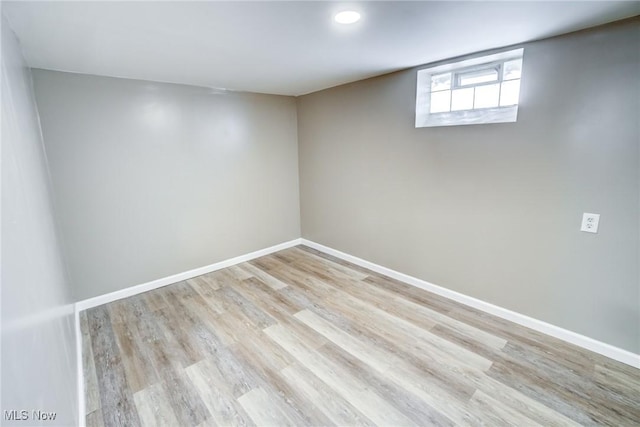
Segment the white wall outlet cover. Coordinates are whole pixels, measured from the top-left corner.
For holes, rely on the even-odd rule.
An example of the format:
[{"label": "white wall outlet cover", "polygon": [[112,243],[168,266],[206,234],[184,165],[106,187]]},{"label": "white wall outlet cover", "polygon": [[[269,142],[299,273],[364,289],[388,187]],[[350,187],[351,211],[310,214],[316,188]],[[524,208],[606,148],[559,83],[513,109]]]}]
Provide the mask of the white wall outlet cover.
[{"label": "white wall outlet cover", "polygon": [[600,215],[592,213],[584,213],[581,226],[581,231],[593,233],[598,233],[598,228]]}]

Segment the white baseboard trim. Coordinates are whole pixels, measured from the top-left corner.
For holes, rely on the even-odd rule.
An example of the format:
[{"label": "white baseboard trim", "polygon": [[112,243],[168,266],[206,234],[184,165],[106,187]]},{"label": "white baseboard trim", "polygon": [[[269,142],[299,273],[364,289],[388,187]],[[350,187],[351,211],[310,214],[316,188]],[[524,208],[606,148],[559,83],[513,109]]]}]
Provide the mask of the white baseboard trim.
[{"label": "white baseboard trim", "polygon": [[[79,312],[84,310],[155,289],[267,255],[285,249],[302,244],[411,285],[445,297],[496,316],[576,345],[629,365],[640,369],[640,355],[628,351],[542,321],[434,284],[428,282],[334,249],[306,239],[300,238],[209,265],[95,297],[80,301],[75,304],[77,353],[79,366],[78,371],[78,388],[82,391],[84,383],[82,376],[82,350]],[[84,422],[84,393],[80,399],[82,415],[80,422]]]},{"label": "white baseboard trim", "polygon": [[84,300],[75,303],[74,318],[76,342],[77,372],[78,407],[78,426],[86,427],[86,408],[84,384],[84,377],[82,351],[82,335],[80,323],[80,312],[84,310],[155,289],[204,274],[225,268],[263,256],[301,244],[300,238],[229,259],[216,263],[138,285]]},{"label": "white baseboard trim", "polygon": [[76,311],[81,311],[145,292],[175,283],[228,267],[260,257],[285,249],[301,244],[301,239],[295,239],[290,241],[219,262],[166,277],[149,282],[137,285],[99,296],[83,300],[76,303]]},{"label": "white baseboard trim", "polygon": [[428,282],[345,253],[303,238],[301,244],[360,266],[411,285],[428,291],[521,325],[565,341],[626,364],[640,369],[640,355],[628,351],[562,328],[501,307],[484,301]]},{"label": "white baseboard trim", "polygon": [[77,425],[80,427],[86,427],[86,415],[85,417],[86,409],[84,383],[83,358],[82,351],[83,347],[82,342],[82,336],[79,311],[76,303],[74,311],[75,332],[76,342],[77,372],[78,411],[78,421]]}]

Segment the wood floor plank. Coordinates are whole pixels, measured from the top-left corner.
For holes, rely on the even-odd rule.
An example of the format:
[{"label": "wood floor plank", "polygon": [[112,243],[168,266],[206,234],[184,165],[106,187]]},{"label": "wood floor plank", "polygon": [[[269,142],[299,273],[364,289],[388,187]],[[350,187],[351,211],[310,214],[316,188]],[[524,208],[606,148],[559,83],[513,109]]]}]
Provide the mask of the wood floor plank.
[{"label": "wood floor plank", "polygon": [[218,369],[215,363],[208,359],[202,361],[187,368],[186,372],[197,390],[201,398],[211,414],[213,424],[223,426],[251,426],[253,423],[241,406],[232,396],[233,394]]},{"label": "wood floor plank", "polygon": [[471,408],[475,409],[475,412],[482,413],[485,418],[489,420],[489,425],[509,427],[515,425],[535,427],[541,425],[517,411],[503,405],[481,390],[477,390],[474,394],[469,403]]},{"label": "wood floor plank", "polygon": [[417,377],[427,376],[428,380],[424,384],[433,384],[436,389],[444,390],[451,396],[461,402],[469,400],[476,389],[472,382],[466,381],[464,375],[461,375],[460,371],[438,361],[413,346],[413,342],[409,342],[397,339],[398,337],[392,334],[387,334],[374,326],[365,324],[344,318],[342,315],[322,308],[315,307],[310,309],[334,325],[342,329],[352,336],[365,340],[375,347],[383,351],[391,358],[399,359],[415,368],[418,372]]},{"label": "wood floor plank", "polygon": [[[515,343],[509,343],[500,351],[487,347],[479,348],[479,343],[472,343],[445,327],[437,326],[432,330],[437,334],[447,329],[444,334],[461,345],[473,346],[476,352],[494,361],[495,369],[489,370],[489,376],[500,380],[559,412],[579,422],[586,422],[590,419],[588,405],[586,413],[580,409],[581,405],[567,403],[567,398],[577,395],[581,397],[582,401],[597,405],[605,401],[600,412],[614,411],[631,413],[638,410],[640,403],[626,397],[629,393],[618,394],[604,386],[598,387],[594,381],[596,376],[586,376],[578,372],[564,368],[553,359],[536,353],[529,352],[527,348]],[[503,375],[506,368],[510,373]]]},{"label": "wood floor plank", "polygon": [[296,426],[278,407],[274,402],[271,396],[265,392],[261,387],[248,392],[239,398],[238,400],[245,410],[257,425],[262,426]]},{"label": "wood floor plank", "polygon": [[[209,319],[214,321],[222,316],[210,316],[208,310],[208,306],[201,296],[189,285],[184,281],[173,286],[165,288],[165,299],[172,302],[169,312],[165,316],[181,326],[174,326],[166,329],[173,335],[180,338],[180,346],[183,351],[185,363],[184,367],[188,366],[201,360],[210,354],[207,345],[203,345],[207,338],[211,338],[210,330],[206,328]],[[225,310],[225,316],[230,314]]]},{"label": "wood floor plank", "polygon": [[263,331],[255,331],[243,338],[234,344],[233,348],[238,349],[246,354],[257,355],[266,360],[264,363],[275,371],[279,371],[295,362],[295,359],[286,351],[266,336]]},{"label": "wood floor plank", "polygon": [[[145,349],[155,370],[161,385],[167,397],[176,419],[180,425],[196,425],[206,420],[209,416],[208,411],[199,397],[192,384],[184,372],[183,368],[189,365],[191,359],[186,355],[184,345],[180,343],[172,331],[177,331],[177,325],[168,327],[171,317],[160,311],[155,311],[147,309],[137,316],[137,324],[142,340],[145,344]],[[137,303],[140,310],[145,306],[144,299],[139,299]]]},{"label": "wood floor plank", "polygon": [[128,323],[132,315],[131,311],[133,307],[131,303],[133,299],[131,300],[117,300],[106,305],[112,323]]},{"label": "wood floor plank", "polygon": [[209,358],[209,361],[214,360],[215,364],[230,392],[230,396],[236,398],[259,386],[260,382],[257,378],[255,372],[247,369],[239,362],[234,354],[227,348],[218,344],[215,346],[214,359]]},{"label": "wood floor plank", "polygon": [[242,263],[228,268],[227,270],[229,274],[233,275],[235,277],[239,280],[245,280],[254,277],[252,273],[240,268],[240,266],[245,265],[246,265],[246,263]]},{"label": "wood floor plank", "polygon": [[303,309],[297,302],[288,298],[286,293],[274,291],[258,279],[252,277],[241,282],[236,286],[236,291],[240,293],[246,298],[250,300],[271,316],[279,321],[287,318],[294,313]]},{"label": "wood floor plank", "polygon": [[219,284],[214,287],[207,285],[203,286],[197,282],[194,282],[186,281],[196,292],[201,298],[195,302],[199,304],[205,303],[201,308],[206,309],[205,311],[210,311],[214,314],[223,314],[226,310],[225,306],[218,296]]},{"label": "wood floor plank", "polygon": [[[391,357],[399,358],[409,362],[417,369],[429,377],[430,382],[434,382],[442,389],[446,389],[450,394],[455,395],[462,401],[469,399],[476,389],[470,385],[463,385],[460,380],[460,370],[454,370],[445,364],[439,363],[437,358],[429,356],[429,352],[435,350],[429,347],[424,352],[424,347],[417,341],[409,336],[405,337],[397,330],[388,331],[386,327],[379,327],[376,319],[363,316],[363,311],[357,311],[357,320],[344,317],[354,313],[351,308],[344,310],[332,310],[314,303],[310,302],[306,306],[312,307],[312,311],[316,312],[332,323],[348,331],[354,336],[365,338],[378,348],[383,349]],[[290,287],[285,292],[296,292],[294,288]],[[450,386],[456,384],[455,388]],[[327,306],[333,308],[331,304]]]},{"label": "wood floor plank", "polygon": [[400,295],[404,298],[426,307],[444,314],[451,312],[452,310],[462,308],[461,304],[430,292],[418,288],[388,277],[378,274],[373,273],[363,280],[363,282],[378,288],[387,290],[395,294]]},{"label": "wood floor plank", "polygon": [[330,419],[333,424],[340,426],[364,426],[373,427],[375,424],[343,398],[336,393],[316,376],[306,369],[302,367],[299,363],[295,363],[288,366],[281,370],[281,374],[286,382],[294,389],[296,393],[302,395],[309,401],[314,402],[318,410],[325,414],[326,417]]},{"label": "wood floor plank", "polygon": [[131,391],[127,383],[118,347],[111,324],[109,313],[105,305],[88,310],[87,317],[95,363],[97,382],[100,398],[100,406],[105,426],[140,426],[140,421],[133,400]]},{"label": "wood floor plank", "polygon": [[87,425],[100,427],[150,425],[202,426],[315,425],[438,425],[512,425],[535,426],[601,425],[640,426],[640,371],[594,353],[303,246],[298,246],[80,313]]},{"label": "wood floor plank", "polygon": [[386,353],[373,346],[367,345],[360,340],[344,332],[319,316],[308,310],[304,310],[295,314],[295,317],[300,320],[337,345],[362,360],[376,370],[384,372],[398,362],[396,358],[391,357]]},{"label": "wood floor plank", "polygon": [[193,341],[191,335],[183,329],[184,322],[181,320],[181,316],[175,312],[170,308],[150,312],[152,318],[158,327],[162,330],[164,338],[169,344],[173,351],[172,360],[179,360],[182,367],[186,367],[203,359],[204,355]]},{"label": "wood floor plank", "polygon": [[506,407],[510,408],[517,411],[523,415],[543,425],[550,426],[577,426],[579,423],[550,407],[543,404],[537,399],[531,397],[508,385],[489,376],[484,375],[473,379],[477,381],[477,388],[492,397]]},{"label": "wood floor plank", "polygon": [[238,266],[239,269],[244,271],[254,277],[258,279],[265,284],[275,290],[281,289],[287,286],[287,284],[265,272],[265,271],[259,269],[249,263],[243,263]]},{"label": "wood floor plank", "polygon": [[194,292],[184,292],[177,299],[170,297],[171,301],[171,305],[189,325],[193,335],[202,341],[201,334],[196,332],[215,330],[214,320],[222,317],[226,310],[224,306],[218,297],[217,291],[212,291],[211,295],[205,296],[197,290],[191,287]]},{"label": "wood floor plank", "polygon": [[111,322],[121,354],[126,377],[126,379],[133,394],[156,382],[158,379],[144,347],[142,345],[134,325],[129,325],[118,322]]},{"label": "wood floor plank", "polygon": [[243,371],[242,366],[231,352],[225,348],[217,353],[215,358],[206,359],[186,369],[189,370],[193,367],[199,366],[201,370],[215,376],[217,387],[227,391],[227,395],[235,399],[253,389],[259,387],[260,382],[253,371]]},{"label": "wood floor plank", "polygon": [[[325,303],[333,303],[338,306],[342,305],[341,309],[347,311],[357,309],[360,315],[367,312],[370,316],[367,321],[377,323],[383,326],[395,325],[395,327],[404,330],[406,334],[424,340],[430,345],[435,345],[439,350],[450,354],[453,359],[460,359],[463,355],[466,362],[474,367],[485,370],[489,368],[492,362],[474,353],[465,347],[460,347],[427,331],[436,325],[435,321],[413,314],[407,314],[403,307],[394,309],[387,306],[383,297],[377,299],[377,304],[369,299],[365,301],[339,289],[337,284],[317,279],[313,276],[305,276],[304,269],[297,264],[285,265],[281,263],[280,270],[273,269],[271,274],[286,276],[291,284],[303,289]],[[413,319],[413,323],[404,318],[409,317]],[[339,285],[346,285],[343,280]],[[397,315],[391,315],[390,311]],[[504,345],[501,339],[500,344]],[[277,260],[272,261],[277,264]],[[383,308],[378,307],[383,304]]]},{"label": "wood floor plank", "polygon": [[[198,295],[192,298],[182,300],[175,298],[174,303],[176,307],[182,314],[183,321],[188,323],[194,340],[200,352],[207,354],[209,361],[213,358],[219,371],[224,379],[224,383],[228,385],[230,392],[234,399],[259,385],[254,373],[240,365],[235,357],[221,337],[220,330],[216,329],[216,323],[206,321],[202,316],[206,316],[206,312],[201,311],[202,304],[198,303]],[[234,313],[241,317],[242,313],[231,311],[228,315]],[[237,327],[236,323],[227,327]]]},{"label": "wood floor plank", "polygon": [[104,420],[103,415],[101,409],[98,409],[91,412],[87,413],[85,421],[86,421],[86,427],[104,427]]},{"label": "wood floor plank", "polygon": [[179,425],[166,394],[162,387],[158,384],[154,384],[134,394],[134,400],[143,427],[151,427],[158,426],[171,427]]},{"label": "wood floor plank", "polygon": [[154,290],[147,292],[145,292],[142,296],[148,308],[153,311],[158,310],[165,309],[169,307],[169,306],[164,297],[164,294],[162,289],[158,290]]},{"label": "wood floor plank", "polygon": [[324,299],[324,304],[347,315],[355,313],[368,325],[377,327],[384,333],[395,335],[401,340],[411,343],[425,352],[457,366],[462,365],[481,370],[488,370],[492,362],[463,347],[458,346],[432,333],[427,329],[419,327],[414,324],[380,309],[341,292],[336,288],[311,277],[309,283],[301,286],[307,293],[314,295],[319,299]]},{"label": "wood floor plank", "polygon": [[381,425],[392,425],[403,426],[416,424],[387,402],[355,377],[339,366],[322,357],[306,346],[296,337],[280,325],[273,325],[264,331],[276,342],[291,353],[298,361],[336,391],[340,395],[374,422]]},{"label": "wood floor plank", "polygon": [[245,316],[249,319],[252,324],[259,329],[263,329],[276,323],[273,317],[272,317],[242,295],[232,288],[224,288],[219,291],[219,296],[227,301],[235,307],[240,309]]},{"label": "wood floor plank", "polygon": [[[380,351],[373,346],[368,346],[361,341],[340,330],[325,320],[309,311],[304,311],[296,314],[296,316],[330,339],[334,344],[361,361],[374,371],[387,377],[389,381],[394,382],[402,389],[406,390],[423,400],[422,407],[435,408],[428,416],[430,425],[452,425],[454,421],[459,424],[465,424],[470,421],[480,421],[470,419],[469,411],[461,412],[457,408],[463,408],[463,402],[458,401],[446,391],[440,388],[417,370],[402,360],[387,353]],[[406,395],[402,400],[407,401]],[[426,417],[423,413],[421,418]]]},{"label": "wood floor plank", "polygon": [[557,364],[566,368],[589,376],[593,371],[597,360],[602,360],[599,356],[591,352],[525,327],[520,326],[470,307],[453,309],[449,314],[457,319],[506,339],[511,343],[517,343],[538,356],[550,358]]},{"label": "wood floor plank", "polygon": [[165,369],[162,374],[161,386],[165,393],[170,407],[178,422],[177,425],[186,426],[192,426],[200,424],[210,417],[209,412],[193,384],[186,374],[185,369]]},{"label": "wood floor plank", "polygon": [[301,395],[297,394],[293,388],[283,379],[279,371],[278,366],[272,363],[272,359],[263,351],[255,351],[257,348],[251,348],[249,340],[246,340],[234,346],[232,350],[240,362],[251,369],[255,370],[261,381],[260,388],[269,393],[274,404],[278,406],[288,419],[296,425],[331,425],[330,420],[320,411],[316,410],[313,402],[307,400]]},{"label": "wood floor plank", "polygon": [[349,266],[347,266],[319,256],[313,253],[306,252],[297,247],[294,247],[280,252],[282,255],[292,257],[290,262],[295,264],[308,263],[317,266],[317,270],[326,272],[331,275],[336,275],[348,277],[356,281],[364,280],[369,274],[364,273]]},{"label": "wood floor plank", "polygon": [[[394,302],[392,311],[395,311],[403,313],[408,312],[419,314],[430,320],[438,325],[446,326],[460,335],[466,338],[468,342],[474,342],[497,349],[503,348],[506,344],[507,340],[501,337],[494,335],[483,330],[467,324],[440,312],[429,308],[398,295],[388,291],[369,286],[364,282],[358,283],[349,283],[356,293],[354,295],[375,294],[380,300],[390,300]],[[407,320],[412,321],[408,317]]]},{"label": "wood floor plank", "polygon": [[226,347],[230,347],[247,336],[251,334],[253,328],[255,327],[249,319],[242,313],[238,310],[233,309],[228,311],[223,315],[211,319],[211,324]]},{"label": "wood floor plank", "polygon": [[618,413],[626,413],[626,417],[620,419],[632,419],[636,416],[640,417],[640,413],[636,411],[634,416],[632,408],[620,406],[611,398],[604,407],[591,388],[578,388],[574,389],[556,385],[551,381],[542,379],[532,371],[521,371],[516,367],[511,367],[503,363],[496,363],[488,373],[490,377],[530,398],[578,423],[585,425],[602,424],[605,419],[618,420]]},{"label": "wood floor plank", "polygon": [[558,368],[558,364],[547,358],[532,356],[521,346],[509,343],[496,360],[505,365],[545,385],[545,390],[563,394],[578,395],[582,401],[590,401],[596,405],[604,405],[606,400],[607,409],[623,412],[629,410],[623,406],[635,406],[636,411],[640,410],[640,401],[636,399],[627,399],[628,394],[617,392],[605,384],[618,385],[625,385],[624,379],[620,378],[616,381],[610,381],[600,385],[598,381],[599,364],[595,366],[593,376],[587,377],[577,372]]},{"label": "wood floor plank", "polygon": [[[296,248],[307,253],[320,257],[333,262],[350,268],[356,271],[359,271],[365,274],[371,274],[371,271],[365,268],[355,264],[349,262],[337,257],[310,247],[303,245],[297,245]],[[279,252],[275,254],[276,256]]]},{"label": "wood floor plank", "polygon": [[[396,298],[396,295],[391,295],[385,291],[374,288],[362,283],[356,276],[344,273],[340,270],[335,270],[331,268],[324,268],[320,265],[315,265],[309,260],[304,261],[302,258],[294,258],[295,264],[291,263],[289,269],[293,264],[297,268],[310,273],[323,282],[331,284],[339,288],[342,293],[384,311],[395,314],[403,319],[423,328],[428,329],[432,328],[438,321],[432,317],[433,311],[407,300]],[[475,330],[476,336],[484,332]],[[504,345],[504,340],[501,340],[501,345]],[[491,336],[489,339],[496,338]]]},{"label": "wood floor plank", "polygon": [[[465,418],[471,418],[471,414],[463,415],[460,410],[464,403],[453,398],[432,385],[426,377],[418,375],[409,375],[400,368],[391,368],[384,372],[376,371],[364,362],[337,345],[331,343],[319,348],[318,352],[329,360],[345,368],[354,376],[358,378],[366,384],[370,390],[374,392],[418,425],[443,426],[450,426],[455,424],[466,425],[481,425],[480,419],[475,418],[475,423],[468,422]],[[446,402],[446,407],[440,403]],[[447,407],[455,409],[449,411]],[[410,387],[405,386],[412,383]]]},{"label": "wood floor plank", "polygon": [[85,409],[86,413],[91,413],[99,409],[100,409],[100,399],[97,378],[95,368],[91,339],[87,317],[87,311],[80,312],[81,333],[82,339],[83,372],[85,395]]},{"label": "wood floor plank", "polygon": [[632,397],[638,392],[638,380],[631,376],[607,366],[596,364],[593,377],[594,386],[606,396],[633,407],[634,413],[640,420],[640,399]]},{"label": "wood floor plank", "polygon": [[213,274],[209,273],[204,275],[198,276],[187,280],[186,282],[191,286],[195,288],[210,288],[214,290],[220,289],[220,284],[215,280],[215,276]]},{"label": "wood floor plank", "polygon": [[259,306],[277,320],[279,324],[285,325],[299,336],[301,336],[315,347],[323,345],[326,341],[323,337],[317,334],[292,317],[295,312],[299,311],[301,307],[294,301],[288,298],[286,293],[289,288],[285,288],[278,292],[273,291],[256,278],[250,278],[239,284],[237,290],[254,303]]}]

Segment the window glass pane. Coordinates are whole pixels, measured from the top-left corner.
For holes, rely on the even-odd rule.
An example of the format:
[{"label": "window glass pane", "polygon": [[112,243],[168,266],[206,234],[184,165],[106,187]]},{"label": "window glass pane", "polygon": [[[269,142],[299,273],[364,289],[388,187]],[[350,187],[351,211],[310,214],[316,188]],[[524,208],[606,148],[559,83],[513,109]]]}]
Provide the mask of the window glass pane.
[{"label": "window glass pane", "polygon": [[472,87],[470,88],[460,89],[452,91],[451,110],[453,111],[468,110],[473,109],[474,88]]},{"label": "window glass pane", "polygon": [[502,85],[500,97],[500,106],[517,105],[519,100],[519,95],[520,79],[503,82]]},{"label": "window glass pane", "polygon": [[451,85],[451,73],[444,73],[446,74],[431,75],[431,91],[435,91],[446,90],[450,89]]},{"label": "window glass pane", "polygon": [[433,92],[431,93],[430,108],[430,113],[446,112],[450,111],[450,101],[451,91],[447,90],[448,91]]},{"label": "window glass pane", "polygon": [[463,86],[494,81],[497,81],[498,77],[498,73],[496,68],[488,68],[486,69],[478,70],[461,73],[457,74],[458,81],[458,85]]},{"label": "window glass pane", "polygon": [[489,85],[479,86],[475,88],[475,95],[474,108],[485,108],[496,107],[498,106],[499,90],[499,84]]},{"label": "window glass pane", "polygon": [[518,79],[521,77],[522,65],[522,58],[504,62],[503,80]]}]

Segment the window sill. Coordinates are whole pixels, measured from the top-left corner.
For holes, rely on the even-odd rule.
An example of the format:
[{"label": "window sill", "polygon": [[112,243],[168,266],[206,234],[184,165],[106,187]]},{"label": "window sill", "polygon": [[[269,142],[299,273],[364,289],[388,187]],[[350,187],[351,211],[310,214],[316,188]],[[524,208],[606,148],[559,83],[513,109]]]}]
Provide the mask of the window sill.
[{"label": "window sill", "polygon": [[462,111],[439,113],[430,113],[416,114],[415,128],[426,127],[452,126],[480,124],[516,122],[517,118],[518,106],[515,106]]}]

